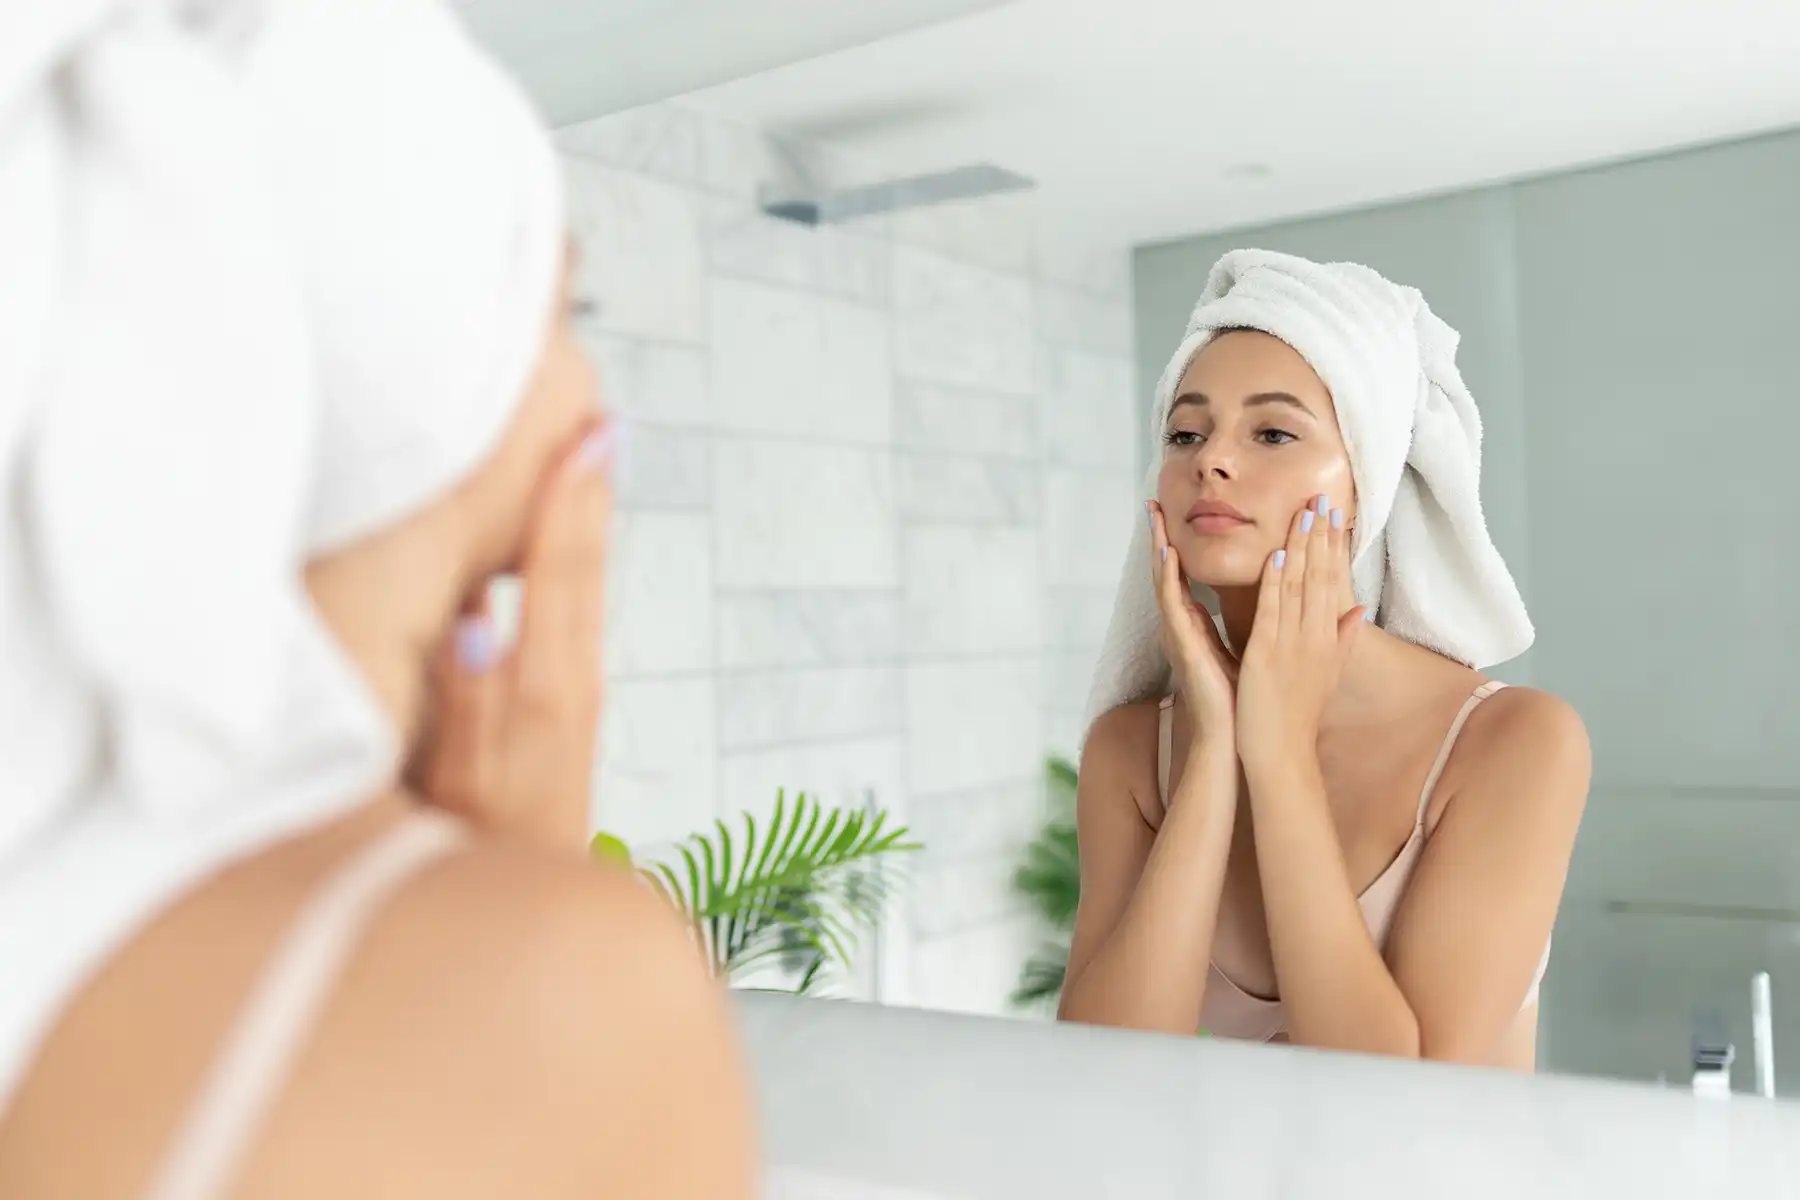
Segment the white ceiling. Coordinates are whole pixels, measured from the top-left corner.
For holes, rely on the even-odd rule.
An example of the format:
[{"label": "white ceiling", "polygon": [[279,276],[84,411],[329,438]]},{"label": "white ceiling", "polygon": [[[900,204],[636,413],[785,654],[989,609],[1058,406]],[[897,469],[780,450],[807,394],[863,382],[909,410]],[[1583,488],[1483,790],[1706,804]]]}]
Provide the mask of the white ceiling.
[{"label": "white ceiling", "polygon": [[1800,4],[1793,0],[1144,0],[1017,0],[1007,5],[705,90],[691,99],[712,109],[837,144],[905,172],[986,160],[1036,178],[1052,229],[1085,244],[1135,244],[1496,181],[1800,124]]},{"label": "white ceiling", "polygon": [[1005,0],[452,0],[472,32],[522,79],[554,125],[568,124],[898,33],[931,22],[980,10]]}]

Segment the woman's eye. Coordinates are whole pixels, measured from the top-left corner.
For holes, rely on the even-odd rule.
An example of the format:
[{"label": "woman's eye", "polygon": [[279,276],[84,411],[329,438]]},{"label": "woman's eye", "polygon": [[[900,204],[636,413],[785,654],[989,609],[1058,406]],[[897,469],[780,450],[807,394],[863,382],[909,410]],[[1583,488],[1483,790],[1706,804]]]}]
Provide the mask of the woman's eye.
[{"label": "woman's eye", "polygon": [[1265,429],[1257,435],[1258,439],[1269,445],[1285,445],[1297,440],[1296,436],[1284,430],[1278,429]]},{"label": "woman's eye", "polygon": [[1165,444],[1176,446],[1189,446],[1197,444],[1202,439],[1202,435],[1190,431],[1178,430],[1172,430],[1165,435]]}]

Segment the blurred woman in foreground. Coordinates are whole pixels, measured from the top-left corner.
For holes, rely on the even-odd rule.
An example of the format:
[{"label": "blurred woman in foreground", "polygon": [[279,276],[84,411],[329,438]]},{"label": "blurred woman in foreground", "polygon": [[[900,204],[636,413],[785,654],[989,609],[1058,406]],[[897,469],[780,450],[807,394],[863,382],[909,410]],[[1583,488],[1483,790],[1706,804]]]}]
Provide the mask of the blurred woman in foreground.
[{"label": "blurred woman in foreground", "polygon": [[[572,328],[556,160],[528,107],[437,6],[418,0],[221,0],[215,3],[13,0],[0,25],[0,465],[8,505],[0,532],[0,1191],[8,1196],[748,1196],[753,1189],[746,1088],[724,1001],[674,918],[630,879],[589,866],[583,851],[599,699],[600,599],[614,437]],[[517,572],[526,597],[517,643],[503,644],[483,601],[494,577]]]}]

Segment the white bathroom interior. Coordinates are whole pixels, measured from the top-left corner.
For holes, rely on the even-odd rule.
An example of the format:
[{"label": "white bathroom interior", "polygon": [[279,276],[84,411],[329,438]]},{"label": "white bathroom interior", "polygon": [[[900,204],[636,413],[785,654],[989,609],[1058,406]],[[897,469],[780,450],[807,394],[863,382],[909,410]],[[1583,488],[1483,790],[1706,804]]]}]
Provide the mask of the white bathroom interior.
[{"label": "white bathroom interior", "polygon": [[[1732,1110],[1800,1092],[1800,566],[1794,547],[1794,331],[1800,310],[1800,8],[1743,0],[1475,0],[1206,4],[1157,0],[459,0],[473,29],[519,71],[557,128],[581,258],[586,333],[609,403],[628,420],[609,598],[606,715],[593,821],[641,862],[679,863],[682,838],[771,821],[778,791],[884,817],[920,848],[878,859],[886,898],[807,984],[811,995],[984,1018],[927,1025],[973,1063],[986,1028],[1086,1055],[1085,1030],[1058,1044],[1049,1005],[1014,999],[1058,931],[1014,876],[1063,803],[1047,762],[1075,760],[1089,681],[1150,452],[1149,391],[1215,258],[1238,245],[1360,261],[1420,288],[1463,337],[1461,364],[1485,418],[1483,505],[1538,627],[1535,646],[1495,675],[1560,693],[1583,714],[1594,746],[1594,782],[1544,986],[1537,1081],[1505,1102],[1523,1106],[1567,1075],[1614,1081],[1593,1105],[1728,1092]],[[1319,1065],[1297,1051],[1212,1047],[1184,1069],[1248,1072],[1247,1110]],[[751,1035],[843,1037],[844,1007],[753,996]],[[794,948],[733,982],[797,988]],[[1436,1066],[1391,1078],[1454,1089],[1469,1072]]]}]

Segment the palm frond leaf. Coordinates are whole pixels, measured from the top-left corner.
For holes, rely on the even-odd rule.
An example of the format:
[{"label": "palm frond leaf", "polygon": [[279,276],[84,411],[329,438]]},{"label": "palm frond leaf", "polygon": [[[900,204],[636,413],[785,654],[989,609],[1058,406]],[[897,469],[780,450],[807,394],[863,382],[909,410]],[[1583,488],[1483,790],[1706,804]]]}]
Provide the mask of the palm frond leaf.
[{"label": "palm frond leaf", "polygon": [[1073,816],[1078,788],[1078,769],[1072,762],[1062,756],[1050,756],[1045,762],[1046,785],[1051,805],[1052,814],[1056,817]]},{"label": "palm frond leaf", "polygon": [[1064,984],[1069,948],[1064,944],[1050,942],[1034,953],[1021,970],[1019,981],[1008,999],[1015,1008],[1033,1008],[1053,1005],[1059,998]]},{"label": "palm frond leaf", "polygon": [[1079,902],[1080,888],[1079,859],[1076,828],[1073,824],[1056,823],[1047,826],[1026,846],[1020,863],[1012,877],[1012,887],[1051,928],[1058,930],[1072,929]]},{"label": "palm frond leaf", "polygon": [[1053,755],[1044,762],[1048,817],[1045,824],[1025,847],[1011,880],[1013,892],[1025,901],[1049,933],[1048,939],[1023,966],[1010,1001],[1016,1008],[1038,1007],[1060,995],[1067,963],[1069,942],[1080,900],[1080,869],[1076,806],[1079,770],[1068,759]]},{"label": "palm frond leaf", "polygon": [[832,969],[846,967],[863,933],[879,923],[894,884],[884,866],[889,856],[921,849],[904,827],[889,828],[889,814],[879,809],[827,808],[802,792],[791,800],[781,791],[765,826],[748,812],[741,817],[741,834],[721,819],[709,833],[691,835],[675,847],[676,862],[655,862],[639,869],[686,917],[703,943],[715,974],[729,978],[775,961],[800,977],[796,990],[810,990]]}]

